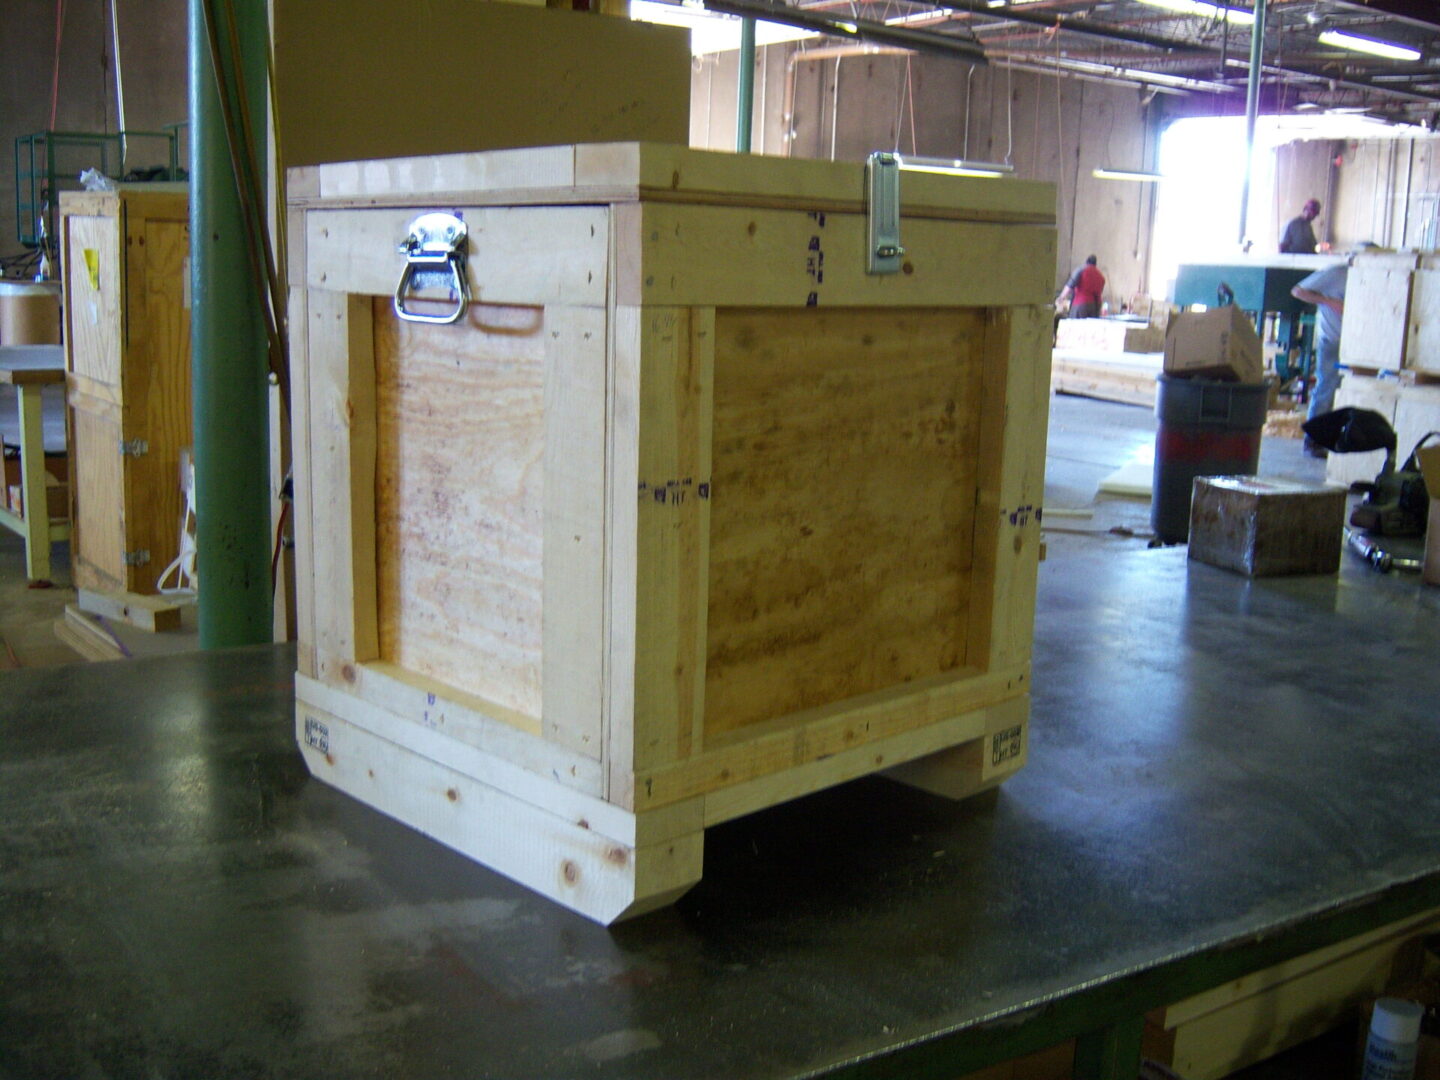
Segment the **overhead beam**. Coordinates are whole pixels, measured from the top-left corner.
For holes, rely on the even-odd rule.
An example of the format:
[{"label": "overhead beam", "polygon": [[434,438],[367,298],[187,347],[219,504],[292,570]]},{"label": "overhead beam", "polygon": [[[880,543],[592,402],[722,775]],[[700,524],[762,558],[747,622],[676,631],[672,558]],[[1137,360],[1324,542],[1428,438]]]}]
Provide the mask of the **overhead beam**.
[{"label": "overhead beam", "polygon": [[936,3],[937,7],[981,16],[999,22],[1013,22],[1051,29],[1058,28],[1070,33],[1113,41],[1122,41],[1171,51],[1188,52],[1212,52],[1210,48],[1150,33],[1096,25],[1092,20],[1059,14],[1046,14],[1011,8],[1000,10],[990,8],[983,0],[950,0],[944,3]]},{"label": "overhead beam", "polygon": [[[1062,15],[1047,15],[1006,8],[1003,12],[988,7],[984,0],[951,0],[936,7],[969,13],[999,22],[1019,23],[1048,28],[1058,27],[1068,33],[1114,41],[1121,41],[1164,50],[1169,56],[1155,58],[1160,61],[1178,55],[1225,57],[1224,51],[1218,47],[1197,43],[1180,41],[1159,35],[1099,26],[1090,21]],[[1325,71],[1266,63],[1263,68],[1265,74],[1294,76],[1421,103],[1440,105],[1440,96],[1355,79],[1339,78]],[[1370,4],[1357,0],[1335,0],[1340,6],[1362,10],[1377,10],[1385,6],[1411,6],[1410,0],[1374,0]],[[1432,11],[1430,25],[1440,25],[1440,14]],[[1232,59],[1229,63],[1244,65],[1246,61]],[[1428,7],[1435,0],[1419,0]],[[1019,50],[1010,49],[1010,55],[1015,56]],[[1143,67],[1145,62],[1137,60],[1136,66]]]},{"label": "overhead beam", "polygon": [[1440,29],[1440,9],[1433,0],[1332,0],[1333,6],[1348,11],[1363,12],[1381,17],[1396,19],[1429,29]]}]

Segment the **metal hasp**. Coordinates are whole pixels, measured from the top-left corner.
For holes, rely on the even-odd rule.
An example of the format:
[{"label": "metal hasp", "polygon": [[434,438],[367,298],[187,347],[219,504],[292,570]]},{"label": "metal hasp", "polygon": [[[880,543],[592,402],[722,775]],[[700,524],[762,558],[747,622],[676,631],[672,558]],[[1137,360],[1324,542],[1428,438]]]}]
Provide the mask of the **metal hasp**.
[{"label": "metal hasp", "polygon": [[[405,321],[446,325],[456,323],[466,313],[470,297],[465,265],[468,230],[464,220],[454,215],[438,212],[421,215],[410,223],[408,236],[398,247],[399,252],[407,256],[407,262],[395,292],[393,306],[396,314]],[[458,299],[454,311],[441,315],[427,315],[405,309],[405,298],[410,287],[424,288],[440,269],[444,271],[444,279]]]},{"label": "metal hasp", "polygon": [[866,163],[866,198],[868,226],[867,274],[894,274],[900,271],[905,250],[900,243],[900,160],[897,154],[877,151],[870,155]]}]

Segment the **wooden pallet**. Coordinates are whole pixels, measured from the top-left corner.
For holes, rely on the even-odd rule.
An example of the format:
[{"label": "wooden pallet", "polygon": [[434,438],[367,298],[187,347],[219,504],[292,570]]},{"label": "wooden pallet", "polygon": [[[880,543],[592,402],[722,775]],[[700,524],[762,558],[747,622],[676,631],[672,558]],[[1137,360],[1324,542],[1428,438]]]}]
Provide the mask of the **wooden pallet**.
[{"label": "wooden pallet", "polygon": [[[632,143],[323,167],[291,173],[291,227],[299,657],[297,735],[314,774],[595,920],[609,923],[670,901],[700,878],[705,827],[854,777],[903,765],[899,778],[958,798],[996,783],[1023,765],[1047,400],[1052,191],[1045,185],[906,175],[901,274],[866,274],[862,175],[857,165],[751,158]],[[460,208],[471,232],[469,313],[453,326],[419,325],[395,318],[391,298],[402,268],[394,247],[420,210]]]}]

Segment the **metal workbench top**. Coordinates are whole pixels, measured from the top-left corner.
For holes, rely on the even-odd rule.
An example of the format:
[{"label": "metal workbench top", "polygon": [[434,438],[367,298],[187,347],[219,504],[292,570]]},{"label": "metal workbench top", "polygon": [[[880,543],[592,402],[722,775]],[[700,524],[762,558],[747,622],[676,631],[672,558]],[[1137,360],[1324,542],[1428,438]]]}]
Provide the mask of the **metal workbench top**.
[{"label": "metal workbench top", "polygon": [[1338,579],[1249,580],[1186,560],[1184,549],[1066,554],[1041,568],[1030,765],[999,792],[956,806],[873,777],[710,830],[703,883],[671,909],[607,930],[551,904],[308,778],[291,744],[290,650],[280,647],[5,674],[0,690],[0,1076],[411,1077],[779,1077],[842,1067],[854,1074],[952,1075],[999,1052],[1041,1046],[1395,916],[1440,904],[1440,692],[1440,593],[1409,578],[1377,576],[1350,557]]}]

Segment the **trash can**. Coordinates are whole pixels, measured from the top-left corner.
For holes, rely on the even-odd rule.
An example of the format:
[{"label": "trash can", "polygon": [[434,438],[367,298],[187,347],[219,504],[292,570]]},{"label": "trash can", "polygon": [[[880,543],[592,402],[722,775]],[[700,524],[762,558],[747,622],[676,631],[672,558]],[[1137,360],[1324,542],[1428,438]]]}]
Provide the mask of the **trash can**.
[{"label": "trash can", "polygon": [[1169,544],[1187,541],[1193,481],[1198,476],[1253,475],[1257,471],[1263,429],[1267,412],[1268,388],[1264,383],[1250,384],[1174,376],[1160,374],[1155,414],[1158,418],[1153,479],[1151,525],[1158,539]]}]

